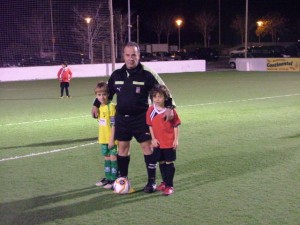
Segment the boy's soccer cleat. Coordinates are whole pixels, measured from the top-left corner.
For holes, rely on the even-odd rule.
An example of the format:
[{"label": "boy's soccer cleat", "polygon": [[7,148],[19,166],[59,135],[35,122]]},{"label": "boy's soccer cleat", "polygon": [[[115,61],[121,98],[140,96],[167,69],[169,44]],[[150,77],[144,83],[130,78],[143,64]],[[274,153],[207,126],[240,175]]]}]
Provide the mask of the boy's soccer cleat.
[{"label": "boy's soccer cleat", "polygon": [[95,185],[99,187],[102,186],[106,185],[109,181],[105,178],[104,178],[101,180],[96,182]]},{"label": "boy's soccer cleat", "polygon": [[107,184],[104,185],[103,188],[108,189],[113,189],[113,187],[114,181],[110,180],[108,180]]},{"label": "boy's soccer cleat", "polygon": [[164,191],[166,188],[166,183],[165,182],[161,182],[161,183],[157,188],[156,190],[159,191]]},{"label": "boy's soccer cleat", "polygon": [[166,187],[164,191],[163,190],[163,195],[168,196],[173,194],[175,190],[174,189],[173,187]]},{"label": "boy's soccer cleat", "polygon": [[146,193],[152,193],[156,191],[156,184],[154,183],[146,183],[148,184],[144,187],[143,191]]}]

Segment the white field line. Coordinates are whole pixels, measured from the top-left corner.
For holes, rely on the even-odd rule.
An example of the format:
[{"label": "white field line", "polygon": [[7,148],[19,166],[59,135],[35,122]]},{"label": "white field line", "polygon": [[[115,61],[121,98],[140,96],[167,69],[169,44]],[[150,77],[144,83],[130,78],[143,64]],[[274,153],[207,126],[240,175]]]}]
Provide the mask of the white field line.
[{"label": "white field line", "polygon": [[296,94],[291,94],[276,96],[264,97],[248,99],[235,100],[229,101],[218,102],[214,102],[198,104],[189,105],[179,106],[175,106],[178,107],[188,107],[205,106],[209,105],[224,104],[234,103],[243,102],[252,101],[263,100],[279,98],[290,97],[296,96],[300,96],[300,93]]},{"label": "white field line", "polygon": [[7,126],[22,125],[36,123],[42,123],[47,122],[58,121],[62,120],[71,119],[82,118],[90,116],[88,115],[84,115],[82,116],[69,117],[61,118],[48,119],[33,121],[28,121],[16,123],[2,124],[0,124],[0,127]]},{"label": "white field line", "polygon": [[32,153],[27,155],[17,156],[13,157],[5,158],[0,159],[0,162],[9,161],[19,159],[30,157],[32,157],[36,156],[49,154],[56,153],[64,151],[66,151],[79,148],[82,147],[84,147],[98,143],[99,142],[93,142],[85,144],[70,147],[61,149],[57,149],[43,152],[36,153]]},{"label": "white field line", "polygon": [[[176,106],[179,107],[190,107],[203,106],[221,104],[225,104],[242,102],[253,101],[270,99],[287,97],[300,96],[300,93],[295,93],[297,94],[291,94],[275,96],[264,97],[248,99],[235,100],[219,102],[213,102],[197,104],[188,105]],[[33,121],[28,121],[16,123],[2,124],[0,124],[0,127],[8,126],[21,125],[36,123],[42,123],[47,122],[64,120],[71,119],[79,118],[90,117],[90,115],[85,115],[81,116],[71,117],[59,118],[49,119]]]},{"label": "white field line", "polygon": [[[264,97],[248,99],[236,100],[220,102],[214,102],[198,104],[179,106],[176,107],[189,107],[202,106],[220,104],[224,104],[242,102],[252,101],[261,100],[271,99],[287,97],[300,96],[300,93],[296,94],[291,94],[276,96]],[[74,146],[62,149],[58,149],[44,152],[28,154],[29,155],[18,156],[0,159],[0,162],[14,160],[24,158],[31,157],[48,154],[61,152],[91,145],[95,144],[98,142],[94,142],[85,144],[82,145]],[[84,115],[86,116],[71,117],[56,119],[45,120],[33,121],[24,122],[20,123],[8,124],[0,125],[0,127],[3,126],[10,126],[23,124],[38,123],[45,122],[62,120],[65,119],[85,117],[90,116],[88,115]]]}]

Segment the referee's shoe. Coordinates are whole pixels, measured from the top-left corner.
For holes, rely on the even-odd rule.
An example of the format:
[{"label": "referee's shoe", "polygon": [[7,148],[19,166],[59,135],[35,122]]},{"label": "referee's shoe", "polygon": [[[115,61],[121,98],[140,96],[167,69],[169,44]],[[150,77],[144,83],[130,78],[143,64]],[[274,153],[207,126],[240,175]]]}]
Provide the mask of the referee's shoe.
[{"label": "referee's shoe", "polygon": [[143,191],[146,193],[152,193],[156,191],[156,184],[154,183],[146,183],[148,184],[144,187]]}]

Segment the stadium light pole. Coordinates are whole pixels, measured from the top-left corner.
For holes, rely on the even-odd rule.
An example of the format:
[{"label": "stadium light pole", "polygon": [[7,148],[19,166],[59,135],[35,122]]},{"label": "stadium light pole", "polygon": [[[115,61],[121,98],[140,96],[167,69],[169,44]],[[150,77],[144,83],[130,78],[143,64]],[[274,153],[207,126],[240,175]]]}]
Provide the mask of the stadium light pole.
[{"label": "stadium light pole", "polygon": [[54,63],[56,59],[55,50],[55,41],[54,32],[53,17],[53,11],[52,4],[52,0],[50,0],[50,6],[51,22],[51,27],[52,39],[51,37],[52,41],[52,59]]},{"label": "stadium light pole", "polygon": [[139,15],[137,15],[137,42],[139,45]]},{"label": "stadium light pole", "polygon": [[128,42],[131,42],[131,18],[130,14],[131,14],[130,4],[130,0],[128,0]]},{"label": "stadium light pole", "polygon": [[115,53],[114,36],[113,19],[113,5],[112,0],[109,0],[109,4],[110,18],[110,28],[111,44],[111,55],[112,71],[116,70],[115,69],[115,64],[116,60]]},{"label": "stadium light pole", "polygon": [[88,34],[88,43],[89,49],[88,47],[89,57],[90,63],[93,63],[92,55],[91,42],[91,29],[90,24],[92,19],[90,17],[86,17],[88,18],[85,18],[86,24],[87,22]]},{"label": "stadium light pole", "polygon": [[245,53],[244,57],[247,58],[248,41],[248,0],[246,0],[245,15],[245,43],[244,47],[246,51],[245,52]]},{"label": "stadium light pole", "polygon": [[218,14],[218,18],[219,22],[218,20],[219,24],[219,47],[221,47],[221,5],[220,0],[218,2],[218,12],[219,10]]},{"label": "stadium light pole", "polygon": [[181,45],[180,41],[181,43],[180,36],[180,28],[183,21],[181,19],[177,19],[176,22],[176,23],[178,26],[178,48],[180,52],[181,48],[181,46],[180,43]]}]

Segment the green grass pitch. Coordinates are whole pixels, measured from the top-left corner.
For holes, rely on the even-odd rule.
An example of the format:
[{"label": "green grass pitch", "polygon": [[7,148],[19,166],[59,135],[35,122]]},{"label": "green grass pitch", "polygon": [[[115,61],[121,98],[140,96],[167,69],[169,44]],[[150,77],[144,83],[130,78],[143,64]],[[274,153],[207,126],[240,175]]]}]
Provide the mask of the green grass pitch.
[{"label": "green grass pitch", "polygon": [[[140,191],[146,183],[146,171],[141,150],[135,141],[132,144],[129,178],[137,192],[126,195],[118,195],[93,185],[102,176],[102,159],[97,141],[97,123],[90,115],[96,82],[108,78],[91,78],[73,79],[70,88],[71,99],[59,99],[59,83],[55,80],[0,83],[0,225],[66,224],[79,225],[85,224],[130,225],[190,224],[211,225],[269,225],[298,225],[300,221],[300,73],[235,72],[218,72],[163,74],[162,77],[173,94],[182,123],[179,129],[180,136],[174,184],[175,192],[173,196],[165,197],[160,193],[146,194]],[[158,183],[161,178],[158,171]]]}]

